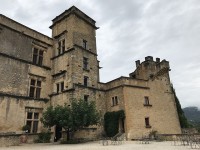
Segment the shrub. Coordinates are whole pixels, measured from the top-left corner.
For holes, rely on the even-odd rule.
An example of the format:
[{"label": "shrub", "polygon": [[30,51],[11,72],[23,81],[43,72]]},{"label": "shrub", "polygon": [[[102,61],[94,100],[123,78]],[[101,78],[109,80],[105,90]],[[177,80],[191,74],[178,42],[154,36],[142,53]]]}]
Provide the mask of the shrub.
[{"label": "shrub", "polygon": [[35,140],[35,143],[49,143],[51,138],[51,133],[49,132],[42,132],[38,134],[38,139]]},{"label": "shrub", "polygon": [[22,131],[26,131],[25,132],[29,130],[30,130],[30,126],[29,125],[25,125],[22,127]]}]

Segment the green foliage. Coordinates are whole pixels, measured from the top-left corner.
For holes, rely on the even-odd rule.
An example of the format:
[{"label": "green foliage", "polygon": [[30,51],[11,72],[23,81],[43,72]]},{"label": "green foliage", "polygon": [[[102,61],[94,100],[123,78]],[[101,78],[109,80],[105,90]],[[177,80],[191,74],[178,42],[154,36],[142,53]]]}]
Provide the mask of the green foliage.
[{"label": "green foliage", "polygon": [[104,116],[104,128],[106,133],[108,137],[112,137],[118,133],[119,127],[119,120],[120,118],[124,118],[125,116],[124,111],[122,110],[115,112],[107,112]]},{"label": "green foliage", "polygon": [[62,106],[58,105],[54,107],[51,106],[47,108],[47,109],[43,114],[41,121],[44,125],[46,127],[51,127],[55,125],[57,125],[64,128],[67,131],[69,128],[71,131],[75,131],[84,127],[87,127],[91,125],[95,125],[98,124],[100,117],[100,116],[96,109],[95,103],[94,101],[88,102],[83,101],[85,100],[78,100],[74,99],[73,101],[72,99],[71,105],[70,107],[66,105]]},{"label": "green foliage", "polygon": [[51,138],[51,133],[49,132],[42,132],[38,134],[38,139],[35,140],[35,143],[49,143]]},{"label": "green foliage", "polygon": [[85,102],[85,101],[80,99],[79,101],[73,100],[71,104],[71,114],[73,122],[73,126],[71,127],[73,130],[77,130],[81,128],[90,126],[91,125],[97,125],[99,123],[100,117],[100,116],[96,109],[95,102],[93,101],[89,102]]},{"label": "green foliage", "polygon": [[25,125],[22,127],[22,131],[25,131],[30,130],[30,126],[29,125]]},{"label": "green foliage", "polygon": [[178,115],[181,127],[182,128],[186,128],[190,127],[189,123],[188,123],[187,119],[184,114],[183,109],[182,111],[181,105],[177,96],[176,95],[175,88],[174,90],[173,85],[171,85],[172,92],[174,93],[176,106],[177,108]]}]

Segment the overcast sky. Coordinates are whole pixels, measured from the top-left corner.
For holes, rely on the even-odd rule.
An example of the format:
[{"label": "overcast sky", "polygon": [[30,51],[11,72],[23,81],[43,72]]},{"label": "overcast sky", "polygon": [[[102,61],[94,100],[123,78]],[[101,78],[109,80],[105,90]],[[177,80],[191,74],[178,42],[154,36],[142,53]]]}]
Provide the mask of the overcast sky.
[{"label": "overcast sky", "polygon": [[200,108],[200,0],[0,0],[0,13],[17,21],[42,33],[51,36],[51,31],[49,27],[51,24],[51,20],[73,5],[77,7],[95,20],[100,28],[97,32],[97,40],[98,58],[102,67],[101,72],[101,81],[106,82],[121,76],[128,76],[129,73],[135,71],[135,61],[138,60],[144,61],[144,57],[149,56],[157,57],[168,60],[170,62],[171,70],[170,74],[172,83],[173,83],[178,97],[181,103],[182,107],[191,106],[196,106]]}]

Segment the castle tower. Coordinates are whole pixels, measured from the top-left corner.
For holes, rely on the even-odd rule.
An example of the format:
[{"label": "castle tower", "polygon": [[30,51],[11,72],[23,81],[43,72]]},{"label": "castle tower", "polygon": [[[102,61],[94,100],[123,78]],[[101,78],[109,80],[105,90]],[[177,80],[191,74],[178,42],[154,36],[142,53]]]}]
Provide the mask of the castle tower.
[{"label": "castle tower", "polygon": [[[73,6],[55,18],[53,20],[53,24],[49,27],[52,29],[53,47],[53,57],[51,58],[52,62],[53,93],[55,93],[51,96],[58,96],[60,100],[62,99],[64,104],[66,99],[75,98],[81,98],[86,100],[91,97],[89,92],[86,90],[89,88],[97,88],[97,84],[99,80],[99,69],[97,57],[96,42],[96,30],[98,29],[95,25],[95,21],[89,17],[77,8]],[[73,94],[79,92],[73,92],[76,87],[82,87],[85,91],[75,95]],[[63,92],[68,94],[63,95]],[[59,93],[62,93],[61,97]]]}]

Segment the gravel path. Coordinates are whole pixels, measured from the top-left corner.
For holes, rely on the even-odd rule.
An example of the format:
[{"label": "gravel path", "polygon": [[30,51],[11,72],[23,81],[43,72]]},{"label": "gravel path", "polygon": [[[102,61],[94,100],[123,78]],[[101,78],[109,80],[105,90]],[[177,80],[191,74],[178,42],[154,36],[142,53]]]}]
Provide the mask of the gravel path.
[{"label": "gravel path", "polygon": [[98,143],[100,142],[93,142],[81,144],[69,144],[65,145],[57,144],[26,144],[18,146],[2,147],[0,147],[0,150],[190,150],[190,147],[188,146],[176,146],[172,145],[172,142],[152,142],[149,144],[142,144],[138,142],[134,141],[127,141],[121,145],[112,145],[104,146],[100,144]]}]

